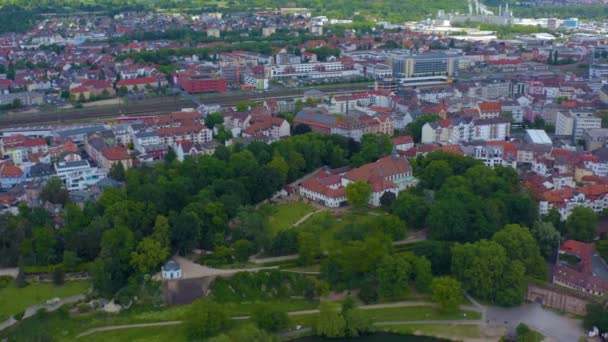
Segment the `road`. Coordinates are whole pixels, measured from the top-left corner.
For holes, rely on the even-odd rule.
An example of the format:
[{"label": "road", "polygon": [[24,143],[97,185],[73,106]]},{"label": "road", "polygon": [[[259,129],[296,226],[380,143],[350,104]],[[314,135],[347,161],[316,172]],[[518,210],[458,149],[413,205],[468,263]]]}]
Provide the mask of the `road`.
[{"label": "road", "polygon": [[504,308],[491,306],[486,308],[486,324],[491,325],[503,325],[512,331],[520,323],[524,323],[533,329],[538,331],[547,338],[551,338],[554,341],[560,341],[567,342],[578,341],[579,337],[583,336],[585,333],[579,321],[543,308],[539,303],[530,303],[512,308]]}]

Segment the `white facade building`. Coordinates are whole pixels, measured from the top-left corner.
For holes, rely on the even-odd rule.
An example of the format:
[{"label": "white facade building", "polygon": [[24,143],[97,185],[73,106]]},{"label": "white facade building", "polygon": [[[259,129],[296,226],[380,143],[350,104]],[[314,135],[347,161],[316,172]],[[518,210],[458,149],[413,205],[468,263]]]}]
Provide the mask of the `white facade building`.
[{"label": "white facade building", "polygon": [[107,176],[105,173],[97,167],[91,167],[88,161],[84,160],[78,161],[54,163],[54,168],[57,175],[64,183],[68,191],[83,190],[90,186],[95,184]]}]

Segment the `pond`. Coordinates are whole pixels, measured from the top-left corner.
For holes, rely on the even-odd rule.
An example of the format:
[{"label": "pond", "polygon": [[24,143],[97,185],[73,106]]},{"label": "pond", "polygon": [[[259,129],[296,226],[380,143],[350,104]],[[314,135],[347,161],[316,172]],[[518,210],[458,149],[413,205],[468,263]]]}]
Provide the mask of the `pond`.
[{"label": "pond", "polygon": [[343,338],[339,339],[327,338],[316,336],[310,336],[292,340],[294,342],[440,342],[445,340],[435,338],[431,337],[408,335],[404,335],[387,333],[376,333],[374,334],[368,335],[352,339]]}]

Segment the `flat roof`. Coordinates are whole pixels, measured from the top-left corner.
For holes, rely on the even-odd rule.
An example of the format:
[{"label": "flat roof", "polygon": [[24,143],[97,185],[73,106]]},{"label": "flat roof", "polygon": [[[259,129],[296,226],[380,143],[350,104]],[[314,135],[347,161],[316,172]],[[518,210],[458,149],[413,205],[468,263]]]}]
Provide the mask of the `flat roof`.
[{"label": "flat roof", "polygon": [[538,129],[528,129],[527,131],[526,129],[526,134],[530,141],[531,142],[535,144],[552,145],[552,141],[544,130]]}]

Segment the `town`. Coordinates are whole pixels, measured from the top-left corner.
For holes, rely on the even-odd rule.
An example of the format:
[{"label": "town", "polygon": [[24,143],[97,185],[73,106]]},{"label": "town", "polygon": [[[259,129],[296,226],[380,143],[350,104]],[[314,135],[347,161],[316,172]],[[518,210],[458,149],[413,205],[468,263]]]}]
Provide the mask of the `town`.
[{"label": "town", "polygon": [[605,340],[608,336],[608,28],[606,20],[516,17],[512,4],[500,4],[496,12],[478,1],[468,1],[468,13],[447,8],[420,21],[390,22],[358,16],[334,18],[300,6],[250,11],[150,11],[88,12],[38,17],[27,31],[0,33],[0,341],[86,338],[124,340],[144,338],[241,341],[252,335],[263,341],[326,337],[425,335],[440,339],[480,341]]}]

